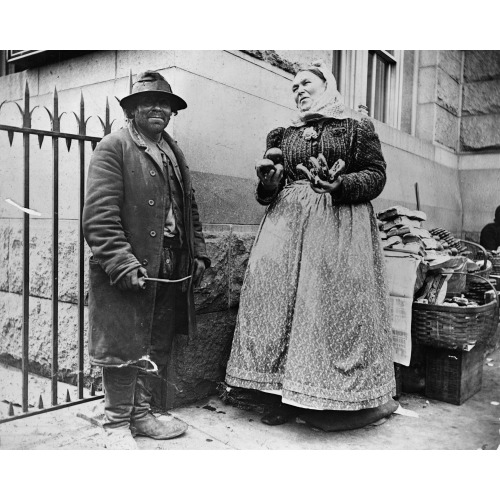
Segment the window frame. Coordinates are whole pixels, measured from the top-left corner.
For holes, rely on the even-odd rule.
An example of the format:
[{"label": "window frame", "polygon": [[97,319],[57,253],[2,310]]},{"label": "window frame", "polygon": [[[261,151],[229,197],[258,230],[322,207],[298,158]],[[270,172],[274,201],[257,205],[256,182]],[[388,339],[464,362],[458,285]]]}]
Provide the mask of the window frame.
[{"label": "window frame", "polygon": [[[391,69],[387,78],[385,123],[395,128],[400,128],[401,124],[402,93],[403,75],[403,66],[404,50],[394,50],[392,54],[385,50],[355,50],[351,51],[343,50],[340,57],[341,63],[340,77],[338,81],[338,89],[344,97],[345,105],[358,112],[360,106],[367,108],[368,86],[368,72],[369,58],[378,56],[391,63]],[[368,113],[373,119],[373,110],[368,109]],[[372,79],[372,91],[375,80]]]}]

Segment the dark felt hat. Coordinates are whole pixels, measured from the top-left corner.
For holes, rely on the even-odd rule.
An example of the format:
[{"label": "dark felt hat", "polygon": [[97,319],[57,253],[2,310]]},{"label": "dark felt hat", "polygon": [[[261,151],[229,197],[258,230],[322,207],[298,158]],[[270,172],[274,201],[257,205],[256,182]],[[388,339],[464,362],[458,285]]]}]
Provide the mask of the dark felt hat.
[{"label": "dark felt hat", "polygon": [[162,75],[157,72],[147,71],[139,74],[136,81],[133,85],[131,94],[121,99],[120,104],[122,108],[128,107],[139,95],[148,94],[159,94],[168,97],[173,111],[177,111],[187,108],[186,102],[180,97],[173,93],[170,84],[166,81]]}]

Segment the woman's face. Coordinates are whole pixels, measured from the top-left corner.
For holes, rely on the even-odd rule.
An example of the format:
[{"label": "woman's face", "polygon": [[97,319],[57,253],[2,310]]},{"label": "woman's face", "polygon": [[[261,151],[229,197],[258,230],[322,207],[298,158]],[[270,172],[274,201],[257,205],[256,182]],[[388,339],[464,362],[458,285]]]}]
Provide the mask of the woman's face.
[{"label": "woman's face", "polygon": [[300,111],[307,111],[311,108],[313,103],[326,89],[326,82],[310,71],[300,71],[293,80],[292,89],[297,107]]}]

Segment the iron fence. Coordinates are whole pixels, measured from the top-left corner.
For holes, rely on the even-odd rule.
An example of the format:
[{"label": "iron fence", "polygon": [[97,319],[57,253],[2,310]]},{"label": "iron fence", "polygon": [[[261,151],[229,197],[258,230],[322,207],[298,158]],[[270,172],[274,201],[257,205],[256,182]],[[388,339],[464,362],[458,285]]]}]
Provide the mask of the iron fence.
[{"label": "iron fence", "polygon": [[[87,135],[87,122],[90,117],[86,118],[83,92],[81,96],[79,113],[73,113],[78,125],[78,134],[66,133],[60,130],[59,96],[55,88],[52,111],[45,107],[51,121],[51,130],[32,129],[32,113],[38,106],[30,109],[30,94],[28,82],[26,82],[24,96],[24,107],[14,101],[5,101],[0,104],[0,111],[7,102],[12,102],[17,106],[22,118],[22,127],[0,124],[0,131],[7,131],[10,147],[16,134],[22,135],[23,143],[23,179],[24,183],[23,204],[24,213],[23,226],[23,235],[22,296],[23,301],[22,316],[22,413],[14,415],[11,401],[8,418],[0,419],[1,423],[102,398],[102,395],[95,395],[93,383],[90,388],[90,397],[84,398],[84,269],[85,263],[84,254],[85,246],[81,222],[85,190],[85,144],[90,142],[93,151],[102,137]],[[52,322],[51,383],[51,406],[45,409],[41,396],[36,410],[30,410],[28,403],[28,374],[30,327],[29,323],[30,277],[30,261],[29,257],[30,243],[30,141],[33,136],[37,136],[40,149],[45,137],[50,137],[52,142],[52,261],[51,282],[52,288],[51,299],[52,303],[51,318]],[[59,339],[58,310],[59,280],[58,272],[59,260],[59,145],[64,138],[69,153],[73,141],[78,142],[79,154],[78,205],[79,209],[77,302],[78,308],[78,361],[77,384],[78,401],[71,401],[68,391],[65,403],[58,404],[58,343]],[[103,137],[111,132],[111,127],[109,102],[106,97],[105,118],[98,117],[103,130]],[[130,74],[129,88],[133,82]]]}]

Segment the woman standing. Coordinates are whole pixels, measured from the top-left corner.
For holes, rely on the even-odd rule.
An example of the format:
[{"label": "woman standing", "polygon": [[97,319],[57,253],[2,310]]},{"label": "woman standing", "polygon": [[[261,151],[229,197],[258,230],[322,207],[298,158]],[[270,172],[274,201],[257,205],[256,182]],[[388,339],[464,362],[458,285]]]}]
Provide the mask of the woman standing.
[{"label": "woman standing", "polygon": [[[229,385],[279,394],[284,404],[319,410],[356,410],[378,407],[389,401],[395,390],[389,309],[383,257],[374,212],[370,201],[380,194],[386,182],[385,163],[378,138],[370,121],[346,118],[334,77],[321,61],[297,72],[292,88],[299,113],[292,126],[271,131],[267,138],[267,153],[280,153],[270,148],[279,148],[283,155],[269,171],[269,160],[263,160],[256,165],[259,180],[256,196],[261,205],[269,205],[252,249],[241,293],[240,306],[226,379]],[[325,175],[310,182],[303,167],[328,167],[331,175],[338,159],[345,163],[341,176]],[[274,425],[286,422],[288,411],[263,417],[263,423]]]}]

